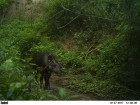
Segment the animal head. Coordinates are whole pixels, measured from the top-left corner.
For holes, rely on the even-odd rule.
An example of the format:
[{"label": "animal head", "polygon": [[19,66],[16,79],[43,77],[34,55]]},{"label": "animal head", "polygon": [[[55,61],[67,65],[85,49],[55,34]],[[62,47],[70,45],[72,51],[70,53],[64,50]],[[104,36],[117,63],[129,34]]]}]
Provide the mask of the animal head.
[{"label": "animal head", "polygon": [[61,67],[59,63],[55,60],[55,56],[53,55],[49,55],[48,57],[49,69],[53,72],[59,76],[61,76]]}]

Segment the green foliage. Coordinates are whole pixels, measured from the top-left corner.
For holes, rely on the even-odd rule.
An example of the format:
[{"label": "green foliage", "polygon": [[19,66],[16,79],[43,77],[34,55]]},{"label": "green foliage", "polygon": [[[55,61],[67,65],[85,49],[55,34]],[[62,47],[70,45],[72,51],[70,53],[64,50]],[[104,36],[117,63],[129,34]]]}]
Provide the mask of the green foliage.
[{"label": "green foliage", "polygon": [[[39,83],[35,81],[34,77],[34,73],[32,69],[29,64],[32,54],[38,52],[47,52],[52,53],[58,56],[59,60],[64,62],[63,68],[68,69],[74,69],[84,67],[86,72],[83,74],[78,73],[76,76],[74,73],[68,74],[70,72],[65,71],[70,79],[68,86],[69,87],[84,93],[91,93],[105,99],[140,99],[140,91],[139,87],[140,77],[139,65],[140,61],[140,40],[139,35],[140,27],[139,29],[140,15],[139,9],[140,3],[138,0],[127,0],[123,1],[119,0],[85,0],[78,0],[74,1],[70,0],[48,0],[46,3],[45,1],[40,5],[42,8],[44,17],[39,17],[30,22],[29,19],[24,20],[24,18],[20,19],[13,19],[15,20],[5,19],[1,20],[0,31],[0,76],[0,99],[19,100],[29,100],[27,99],[40,100],[52,99],[59,100],[68,100],[75,98],[77,97],[69,95],[66,89],[60,88],[57,95],[55,95],[50,92],[44,92],[44,90],[40,88]],[[70,49],[64,50],[60,48],[61,43],[58,38],[66,37],[70,34],[74,43]],[[4,13],[9,4],[9,0],[0,0],[0,15]],[[85,58],[87,51],[91,45],[94,47],[86,58]],[[21,9],[21,17],[23,15]],[[97,42],[99,44],[94,44]],[[28,1],[31,3],[31,0]]]},{"label": "green foliage", "polygon": [[65,89],[60,90],[59,94],[61,95],[55,96],[48,92],[44,92],[44,91],[36,81],[34,77],[34,72],[30,66],[29,63],[30,59],[31,61],[30,54],[30,53],[34,53],[40,51],[48,51],[48,52],[61,55],[61,53],[54,43],[50,41],[48,37],[46,36],[40,38],[39,35],[36,35],[36,30],[40,27],[40,23],[36,23],[38,22],[36,20],[34,24],[26,20],[27,21],[23,21],[16,19],[9,21],[3,21],[0,32],[0,37],[1,41],[0,43],[1,47],[0,56],[1,54],[0,63],[0,84],[0,98],[6,100],[4,99],[13,100],[27,100],[31,99],[36,100],[43,100],[50,99],[54,99],[54,97],[57,97],[56,99],[60,100],[61,99],[70,99],[70,95],[65,95],[66,93]]},{"label": "green foliage", "polygon": [[[89,78],[87,78],[91,76],[87,75],[83,76],[79,75],[79,77],[75,76],[77,77],[70,76],[70,78],[73,77],[73,81],[72,79],[68,86],[75,89],[79,89],[80,92],[92,93],[97,95],[103,98],[103,97],[107,99],[139,99],[140,94],[139,91],[139,69],[138,71],[139,65],[139,46],[137,46],[139,42],[135,42],[139,40],[138,38],[133,40],[128,40],[128,35],[123,35],[121,34],[114,38],[115,37],[109,37],[109,39],[100,44],[95,48],[98,49],[98,53],[99,54],[95,53],[90,57],[86,60],[84,61],[84,65],[87,70],[88,71],[89,71],[92,76]],[[131,41],[131,45],[134,47],[129,46]],[[77,78],[79,79],[74,79]]]},{"label": "green foliage", "polygon": [[[117,2],[118,4],[118,0],[115,1],[115,2],[111,0],[96,0],[92,1],[92,0],[85,1],[77,0],[73,2],[74,1],[68,0],[57,0],[51,1],[52,0],[48,1],[47,2],[46,6],[44,6],[46,11],[45,12],[44,14],[46,15],[47,19],[45,17],[44,25],[46,26],[41,31],[42,34],[46,32],[53,38],[60,37],[68,33],[70,33],[72,34],[76,32],[87,32],[89,36],[102,36],[102,33],[107,30],[114,29],[114,28],[116,25],[116,21],[119,20],[119,16],[121,16],[120,11],[119,13]],[[111,10],[108,10],[108,9],[110,5],[114,5],[115,6],[111,7]],[[91,38],[89,37],[88,37],[89,39]]]},{"label": "green foliage", "polygon": [[[31,68],[28,64],[26,64],[25,60],[20,59],[23,58],[26,56],[27,56],[28,51],[32,45],[32,44],[37,43],[38,40],[36,36],[37,24],[38,23],[32,24],[27,21],[23,21],[15,19],[16,20],[13,20],[7,21],[7,19],[3,19],[2,23],[1,22],[0,39],[1,39],[0,46],[1,51],[0,52],[0,75],[1,75],[0,80],[0,92],[2,99],[16,100],[31,99],[39,99],[44,94],[36,95],[35,93],[40,90],[40,87],[33,87],[33,88],[35,92],[30,92],[28,91],[32,90],[32,84],[34,84],[38,85],[34,79],[33,74],[33,72]],[[31,77],[33,78],[29,78],[29,74]],[[22,58],[21,56],[22,54]]]},{"label": "green foliage", "polygon": [[[1,85],[0,90],[0,92],[2,99],[15,100],[23,100],[27,99],[25,100],[32,99],[40,99],[40,97],[44,95],[42,91],[39,86],[34,79],[35,78],[31,75],[33,75],[33,71],[29,73],[29,71],[25,71],[25,69],[28,67],[24,67],[26,66],[18,61],[21,59],[17,59],[18,58],[14,59],[10,59],[6,60],[2,65],[1,63],[0,70],[1,75],[0,80]],[[41,94],[38,94],[38,90],[39,92]],[[40,89],[41,91],[39,91]],[[33,91],[30,91],[31,90]]]},{"label": "green foliage", "polygon": [[[106,97],[108,99],[139,99],[140,94],[139,93],[139,79],[140,81],[139,71],[140,65],[139,67],[140,59],[139,61],[140,53],[139,54],[140,50],[139,44],[140,46],[139,29],[139,25],[138,27],[139,21],[139,17],[138,6],[140,2],[136,1],[130,1],[126,2],[118,2],[118,6],[120,5],[124,6],[120,8],[123,10],[118,13],[117,11],[115,17],[119,15],[120,13],[125,15],[115,18],[124,22],[121,22],[117,25],[116,30],[119,31],[119,35],[115,36],[111,36],[109,37],[98,45],[95,49],[97,49],[99,53],[95,53],[95,51],[93,51],[85,61],[82,61],[85,67],[92,75],[90,79],[89,78],[90,84],[89,82],[87,86],[87,81],[85,81],[88,76],[88,75],[84,77],[79,75],[79,77],[76,76],[71,82],[69,86],[69,87],[77,89],[79,89],[80,92],[85,91],[86,93],[88,92],[92,92],[93,94],[97,93],[96,94],[102,97]],[[82,39],[84,43],[84,39],[88,39],[85,37],[91,38],[90,35],[84,36],[83,33],[78,34],[76,33],[74,37],[77,39]],[[95,83],[97,86],[93,84],[90,83]],[[127,8],[124,8],[126,4]],[[75,50],[74,52],[73,56],[76,52]],[[136,96],[137,97],[132,97],[132,96]],[[100,81],[104,81],[104,83],[102,82]],[[71,75],[70,78],[72,77]],[[92,79],[95,78],[97,79]],[[105,83],[106,85],[103,84]]]},{"label": "green foliage", "polygon": [[[10,97],[14,99],[18,98],[17,97],[17,95],[19,99],[19,94],[20,90],[18,90],[22,88],[20,87],[22,87],[26,84],[24,83],[19,83],[21,82],[17,83],[11,83],[9,87],[8,93],[7,94],[7,98],[11,98]],[[14,95],[14,96],[11,95],[15,94]],[[15,95],[16,97],[17,98],[14,97]],[[14,93],[15,92],[17,93]]]},{"label": "green foliage", "polygon": [[58,49],[53,42],[51,42],[47,36],[45,36],[41,38],[40,42],[36,45],[33,46],[30,51],[33,52],[49,52],[54,53],[57,49],[58,51]]},{"label": "green foliage", "polygon": [[16,60],[16,61],[12,59],[9,59],[7,60],[0,66],[0,70],[1,74],[0,75],[1,75],[0,79],[1,85],[0,92],[4,100],[5,99],[19,99],[21,93],[25,92],[20,89],[23,89],[23,86],[25,89],[25,79],[23,79],[23,68],[21,64]]},{"label": "green foliage", "polygon": [[66,67],[81,67],[83,62],[82,57],[80,54],[81,53],[77,51],[77,52],[73,49],[72,51],[64,52],[66,53],[60,56],[63,62],[64,61],[66,65]]},{"label": "green foliage", "polygon": [[111,100],[112,99],[116,99],[121,100],[130,99],[134,100],[135,99],[139,99],[140,97],[140,93],[136,91],[130,89],[124,86],[119,84],[114,81],[111,80],[113,79],[107,80],[100,80],[88,73],[81,75],[77,75],[69,74],[68,77],[70,77],[70,81],[67,85],[67,87],[68,87],[72,89],[76,90],[82,93],[87,93],[92,94],[97,97],[99,98],[97,99],[107,99]]},{"label": "green foliage", "polygon": [[9,5],[9,2],[11,1],[7,0],[1,0],[0,3],[0,15],[2,15],[6,10]]},{"label": "green foliage", "polygon": [[53,99],[58,100],[71,100],[76,99],[80,96],[76,95],[69,95],[66,89],[64,88],[60,88],[58,92],[58,95],[53,95],[52,93],[48,93],[47,97],[50,99],[55,100]]}]

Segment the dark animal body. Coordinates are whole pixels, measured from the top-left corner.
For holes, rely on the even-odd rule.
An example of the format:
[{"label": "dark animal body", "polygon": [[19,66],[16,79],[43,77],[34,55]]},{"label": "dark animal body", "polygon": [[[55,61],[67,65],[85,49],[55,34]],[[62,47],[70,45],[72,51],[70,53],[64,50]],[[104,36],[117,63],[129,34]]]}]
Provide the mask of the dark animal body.
[{"label": "dark animal body", "polygon": [[37,79],[37,75],[40,74],[41,74],[40,79],[40,83],[42,87],[43,84],[43,78],[45,82],[45,89],[50,89],[50,85],[49,80],[51,76],[51,75],[53,72],[60,76],[61,75],[60,66],[58,62],[56,62],[55,57],[54,55],[46,53],[38,53],[34,54],[31,62],[36,65],[33,65],[33,69],[35,69],[37,71],[36,74],[35,78]]}]

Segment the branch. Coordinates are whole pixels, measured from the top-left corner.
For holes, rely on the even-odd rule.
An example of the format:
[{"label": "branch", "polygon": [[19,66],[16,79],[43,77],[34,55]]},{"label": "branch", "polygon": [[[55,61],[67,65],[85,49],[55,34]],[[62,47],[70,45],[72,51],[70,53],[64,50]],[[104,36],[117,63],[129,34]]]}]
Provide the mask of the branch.
[{"label": "branch", "polygon": [[98,16],[97,16],[94,14],[91,15],[87,14],[81,14],[83,13],[73,11],[65,7],[61,4],[61,7],[65,10],[79,15],[88,16],[97,18],[110,21],[114,21],[117,22],[117,20],[115,20],[111,19]]},{"label": "branch", "polygon": [[58,12],[52,16],[49,20],[53,19],[54,17],[64,11],[65,10],[62,10]]},{"label": "branch", "polygon": [[96,48],[94,48],[92,49],[86,53],[85,58],[84,56],[85,60],[90,53],[96,51],[94,50],[99,50]]},{"label": "branch", "polygon": [[69,22],[63,26],[59,27],[58,29],[64,28],[65,27],[72,23],[75,19],[76,19],[81,15],[79,15],[77,16]]}]

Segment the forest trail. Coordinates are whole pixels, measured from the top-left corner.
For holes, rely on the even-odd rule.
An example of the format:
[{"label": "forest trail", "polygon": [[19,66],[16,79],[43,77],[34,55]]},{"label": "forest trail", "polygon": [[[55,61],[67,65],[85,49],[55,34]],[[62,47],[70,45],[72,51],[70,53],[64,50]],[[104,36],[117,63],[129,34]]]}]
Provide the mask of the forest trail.
[{"label": "forest trail", "polygon": [[[32,0],[32,3],[27,2],[27,0],[12,0],[11,6],[10,7],[8,11],[8,16],[15,16],[13,15],[17,16],[22,15],[26,16],[33,15],[30,17],[34,17],[35,14],[35,16],[38,15],[40,13],[37,5],[42,1],[44,0]],[[98,99],[96,98],[92,95],[90,94],[78,93],[77,90],[73,90],[66,88],[66,84],[68,81],[68,80],[65,76],[59,77],[55,75],[52,75],[51,79],[50,77],[50,82],[51,88],[50,92],[54,94],[54,95],[58,95],[57,94],[60,88],[65,88],[67,91],[68,96],[70,96],[77,95],[78,97],[78,98],[74,100],[94,100]],[[23,12],[21,15],[21,11]]]},{"label": "forest trail", "polygon": [[77,95],[78,97],[74,100],[97,100],[97,98],[91,94],[86,94],[77,92],[77,90],[73,90],[66,88],[66,85],[68,81],[68,78],[65,76],[59,77],[55,75],[51,75],[53,76],[50,78],[51,92],[55,95],[57,95],[56,92],[57,94],[60,88],[65,88],[67,92],[68,96],[69,96]]}]

